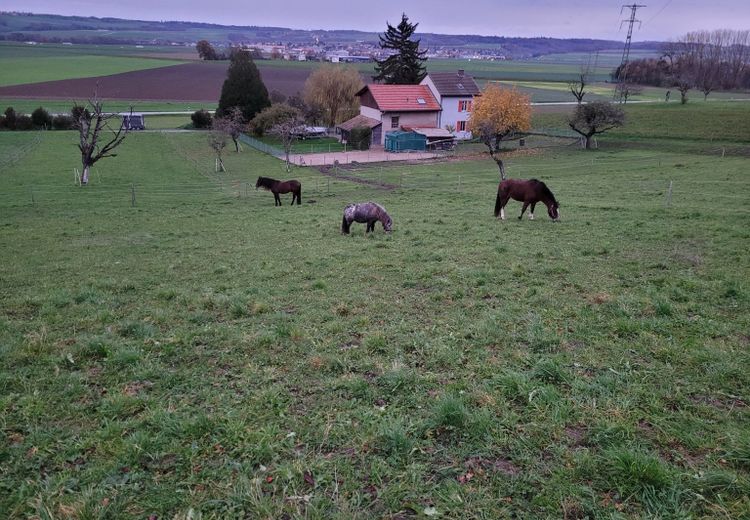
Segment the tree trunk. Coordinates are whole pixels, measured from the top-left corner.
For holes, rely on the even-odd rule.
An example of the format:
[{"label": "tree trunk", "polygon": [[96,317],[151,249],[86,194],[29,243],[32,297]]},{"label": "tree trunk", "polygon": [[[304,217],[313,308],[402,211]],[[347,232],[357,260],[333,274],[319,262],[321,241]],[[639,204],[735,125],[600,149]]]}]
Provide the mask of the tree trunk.
[{"label": "tree trunk", "polygon": [[589,150],[592,149],[592,135],[586,135],[585,138],[585,149]]},{"label": "tree trunk", "polygon": [[87,185],[88,183],[90,171],[90,165],[83,165],[83,170],[81,176],[81,185]]},{"label": "tree trunk", "polygon": [[498,167],[500,172],[501,180],[506,180],[507,176],[505,171],[504,164],[501,158],[496,157],[492,156],[495,161]]},{"label": "tree trunk", "polygon": [[240,148],[238,138],[234,136],[232,136],[232,139],[234,143],[237,154],[238,153],[240,152]]}]

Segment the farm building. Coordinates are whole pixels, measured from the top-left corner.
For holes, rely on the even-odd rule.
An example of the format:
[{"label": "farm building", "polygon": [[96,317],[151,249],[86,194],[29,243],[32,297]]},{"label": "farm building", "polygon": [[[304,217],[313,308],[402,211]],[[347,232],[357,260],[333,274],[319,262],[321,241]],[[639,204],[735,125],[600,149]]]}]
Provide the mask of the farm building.
[{"label": "farm building", "polygon": [[381,121],[360,114],[336,127],[342,143],[346,143],[350,142],[350,137],[351,131],[355,128],[362,128],[360,127],[370,128],[372,132],[371,143],[381,143],[382,126]]},{"label": "farm building", "polygon": [[359,125],[371,128],[373,133],[373,144],[385,145],[387,134],[391,131],[417,129],[427,138],[428,142],[442,146],[452,146],[452,137],[460,139],[471,139],[471,134],[467,128],[474,96],[480,95],[480,91],[473,77],[466,75],[462,69],[454,73],[431,73],[418,85],[394,85],[372,84],[366,86],[356,93],[360,100],[360,114],[336,127],[343,140],[348,140],[348,132]]},{"label": "farm building", "polygon": [[[423,85],[392,85],[370,84],[361,89],[356,95],[360,98],[360,115],[353,119],[363,116],[379,123],[374,127],[370,124],[366,125],[373,129],[373,136],[380,135],[378,140],[373,139],[374,144],[385,145],[385,132],[403,129],[403,127],[436,127],[440,110],[440,106],[429,88]],[[352,119],[336,127],[340,130],[345,127],[351,128]]]}]

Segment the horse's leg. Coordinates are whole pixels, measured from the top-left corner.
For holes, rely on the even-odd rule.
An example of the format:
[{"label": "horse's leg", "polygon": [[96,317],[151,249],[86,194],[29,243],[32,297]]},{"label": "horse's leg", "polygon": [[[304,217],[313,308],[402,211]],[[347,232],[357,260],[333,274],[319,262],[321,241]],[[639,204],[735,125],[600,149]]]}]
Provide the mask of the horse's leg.
[{"label": "horse's leg", "polygon": [[282,205],[279,193],[277,192],[272,192],[274,193],[275,201],[275,206],[280,206]]},{"label": "horse's leg", "polygon": [[344,215],[342,221],[342,225],[341,229],[343,234],[349,234],[350,222],[347,221],[346,215]]},{"label": "horse's leg", "polygon": [[504,208],[507,204],[510,198],[508,195],[503,195],[501,199],[501,203],[500,216],[501,220],[505,220],[505,213]]},{"label": "horse's leg", "polygon": [[529,205],[529,203],[524,201],[521,213],[518,218],[520,220],[521,220],[524,213]]},{"label": "horse's leg", "polygon": [[532,204],[531,202],[530,209],[529,218],[530,220],[534,220],[534,211],[536,203],[537,202],[533,202]]}]

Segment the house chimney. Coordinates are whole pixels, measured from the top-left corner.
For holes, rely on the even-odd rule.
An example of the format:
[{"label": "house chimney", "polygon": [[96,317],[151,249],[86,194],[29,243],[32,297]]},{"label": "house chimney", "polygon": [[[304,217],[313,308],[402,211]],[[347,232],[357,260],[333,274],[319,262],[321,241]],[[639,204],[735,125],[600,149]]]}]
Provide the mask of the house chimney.
[{"label": "house chimney", "polygon": [[464,69],[458,69],[457,75],[460,77],[463,77],[464,75],[464,71],[465,73]]}]

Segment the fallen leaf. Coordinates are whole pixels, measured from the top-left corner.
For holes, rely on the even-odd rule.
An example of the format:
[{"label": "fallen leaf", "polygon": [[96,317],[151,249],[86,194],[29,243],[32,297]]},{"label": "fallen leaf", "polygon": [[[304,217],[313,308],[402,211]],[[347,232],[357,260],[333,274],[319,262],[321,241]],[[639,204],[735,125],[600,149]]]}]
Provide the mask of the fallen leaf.
[{"label": "fallen leaf", "polygon": [[311,487],[315,487],[315,481],[312,475],[309,471],[305,471],[303,475],[303,480],[304,478],[305,483]]},{"label": "fallen leaf", "polygon": [[265,480],[266,480],[267,483],[269,483],[273,482],[274,478],[275,477],[268,475],[270,476],[267,476]]},{"label": "fallen leaf", "polygon": [[427,516],[434,516],[438,515],[438,513],[437,509],[433,506],[429,506],[424,509],[424,514]]}]

